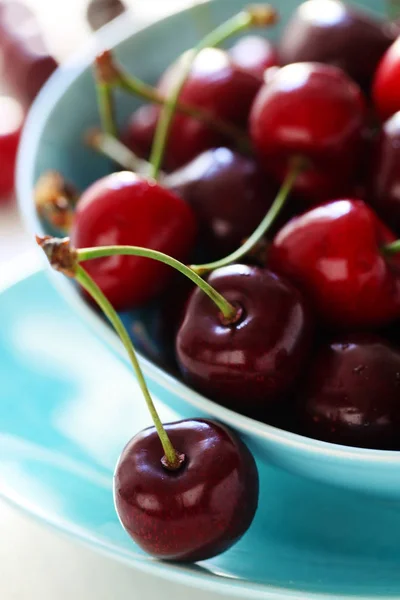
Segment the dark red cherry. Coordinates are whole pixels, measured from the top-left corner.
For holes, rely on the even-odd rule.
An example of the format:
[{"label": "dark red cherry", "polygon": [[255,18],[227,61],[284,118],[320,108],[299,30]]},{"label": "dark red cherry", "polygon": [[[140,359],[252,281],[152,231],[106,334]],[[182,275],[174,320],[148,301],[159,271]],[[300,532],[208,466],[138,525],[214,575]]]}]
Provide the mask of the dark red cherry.
[{"label": "dark red cherry", "polygon": [[228,51],[234,63],[240,68],[262,79],[266,69],[278,65],[279,63],[277,51],[271,41],[259,35],[248,35],[239,39]]},{"label": "dark red cherry", "polygon": [[176,344],[177,360],[184,378],[194,389],[240,412],[267,419],[274,403],[281,402],[292,388],[307,361],[312,335],[311,317],[300,292],[284,279],[265,269],[244,265],[232,265],[213,271],[207,280],[227,299],[238,307],[238,321],[231,324],[226,324],[215,306],[205,294],[198,289],[194,291],[188,302],[184,319],[177,335]]},{"label": "dark red cherry", "polygon": [[109,22],[121,14],[126,10],[124,3],[119,0],[90,0],[86,10],[87,19],[92,29],[96,31]]},{"label": "dark red cherry", "polygon": [[169,437],[176,450],[186,456],[183,465],[176,471],[169,471],[162,465],[163,450],[154,427],[144,430],[134,437],[124,449],[116,469],[114,481],[114,494],[117,511],[123,526],[140,547],[157,558],[193,562],[207,559],[225,551],[241,538],[250,526],[257,508],[259,489],[258,474],[254,459],[246,447],[235,435],[222,425],[207,420],[188,420],[164,425]]},{"label": "dark red cherry", "polygon": [[339,337],[319,348],[311,367],[306,381],[299,395],[298,406],[298,418],[305,434],[329,442],[354,446],[383,449],[400,448],[400,352],[392,346],[383,338],[369,334],[359,334]]},{"label": "dark red cherry", "polygon": [[400,112],[397,112],[383,125],[372,158],[369,181],[368,192],[368,198],[369,202],[386,223],[400,236]]},{"label": "dark red cherry", "polygon": [[16,100],[7,96],[0,96],[0,200],[9,197],[14,187],[14,174],[17,151],[24,117],[22,108]]},{"label": "dark red cherry", "polygon": [[29,107],[35,97],[45,82],[58,65],[54,58],[50,55],[43,38],[39,24],[34,14],[26,5],[14,0],[0,2],[0,50],[3,66],[3,77],[14,96],[23,104],[25,108]]},{"label": "dark red cherry", "polygon": [[[134,152],[140,157],[147,159],[150,155],[157,122],[160,111],[157,105],[147,104],[140,107],[131,115],[125,128],[121,135],[122,141]],[[165,160],[169,160],[167,156]]]},{"label": "dark red cherry", "polygon": [[373,89],[372,89],[374,105],[382,120],[387,119],[396,112],[400,110],[400,92],[398,83],[400,76],[400,38],[398,38],[389,48],[384,55],[376,71],[373,83]]},{"label": "dark red cherry", "polygon": [[[107,176],[97,181],[84,192],[77,205],[71,235],[72,244],[78,248],[83,248],[108,245],[135,245],[158,250],[184,261],[188,259],[194,241],[196,226],[193,214],[189,206],[183,200],[153,181],[142,178],[130,172],[119,172]],[[166,288],[173,271],[170,267],[149,259],[130,256],[111,256],[88,261],[84,266],[116,309],[124,310],[138,306],[147,301]]]},{"label": "dark red cherry", "polygon": [[372,210],[361,200],[342,199],[315,208],[295,218],[282,228],[275,238],[269,250],[268,266],[298,284],[313,302],[314,306],[326,323],[347,328],[380,326],[400,316],[400,257],[385,258],[380,250],[382,246],[395,240],[395,235],[383,224]]},{"label": "dark red cherry", "polygon": [[[213,48],[206,48],[197,56],[188,79],[181,92],[180,97],[181,102],[202,108],[214,116],[234,125],[245,128],[252,103],[260,87],[260,78],[238,68],[225,51]],[[180,114],[176,114],[168,138],[165,163],[165,169],[170,170],[178,168],[191,160],[203,151],[216,146],[222,145],[224,141],[219,132],[197,119]],[[131,148],[145,148],[151,146],[160,108],[156,107],[135,114],[130,121],[128,130],[123,136]],[[186,59],[184,54],[179,60],[169,67],[160,80],[158,86],[159,91],[165,96],[171,94]],[[135,132],[139,132],[138,140]]]},{"label": "dark red cherry", "polygon": [[266,177],[253,159],[239,154],[227,148],[222,147],[206,151],[182,168],[174,172],[165,179],[164,184],[186,200],[193,209],[200,227],[200,239],[208,260],[221,257],[235,250],[253,231],[262,219],[273,201],[277,192],[277,186]]},{"label": "dark red cherry", "polygon": [[365,90],[369,89],[375,70],[382,56],[394,39],[394,32],[387,23],[379,20],[357,7],[338,0],[308,0],[300,5],[295,11],[285,29],[279,45],[279,52],[281,64],[286,64],[298,62],[314,62],[327,63],[341,68]]},{"label": "dark red cherry", "polygon": [[362,148],[362,135],[365,114],[364,101],[360,89],[341,70],[329,65],[313,63],[297,63],[279,69],[261,89],[255,100],[250,117],[251,137],[265,169],[281,181],[287,172],[291,160],[295,155],[306,158],[306,168],[296,181],[294,189],[303,195],[308,203],[329,198],[346,190],[354,179]]}]

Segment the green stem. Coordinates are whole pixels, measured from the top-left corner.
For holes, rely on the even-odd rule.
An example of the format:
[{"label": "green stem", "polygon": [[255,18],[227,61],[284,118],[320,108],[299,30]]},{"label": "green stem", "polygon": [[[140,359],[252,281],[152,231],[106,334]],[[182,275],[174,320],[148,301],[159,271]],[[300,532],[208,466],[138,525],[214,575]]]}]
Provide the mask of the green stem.
[{"label": "green stem", "polygon": [[111,323],[119,336],[127,351],[140,387],[145,399],[160,440],[165,454],[165,458],[168,468],[173,469],[179,468],[182,463],[182,457],[177,453],[168,436],[159,417],[148,388],[140,366],[131,340],[120,318],[110,303],[97,285],[89,275],[79,264],[76,268],[74,276],[77,282],[86,290],[99,306]]},{"label": "green stem", "polygon": [[400,240],[397,240],[393,242],[384,246],[383,246],[381,250],[383,254],[387,256],[391,256],[396,254],[400,252]]},{"label": "green stem", "polygon": [[127,170],[132,171],[145,176],[149,176],[151,169],[151,164],[140,158],[120,141],[115,137],[99,130],[90,130],[85,136],[85,141],[91,148],[115,162]]},{"label": "green stem", "polygon": [[115,137],[117,136],[117,129],[114,116],[115,111],[112,88],[109,84],[99,79],[97,79],[96,85],[99,111],[102,128],[104,132]]},{"label": "green stem", "polygon": [[189,267],[177,260],[161,252],[145,248],[133,246],[106,246],[102,247],[96,247],[76,250],[77,261],[80,263],[88,260],[119,255],[128,255],[144,257],[158,261],[168,265],[174,268],[190,279],[194,283],[213,301],[221,312],[224,318],[228,321],[236,318],[237,314],[237,309],[230,303],[210,285]]},{"label": "green stem", "polygon": [[[178,105],[179,96],[186,82],[192,68],[193,63],[200,52],[206,48],[218,46],[230,37],[245,30],[255,24],[254,17],[251,7],[242,11],[215,29],[204,37],[196,46],[180,58],[182,62],[180,75],[177,82],[168,98],[168,102],[164,105],[157,123],[150,159],[152,166],[152,175],[155,180],[157,178],[162,164],[169,132],[176,109]],[[271,22],[275,22],[276,15],[271,8],[270,15]]]},{"label": "green stem", "polygon": [[196,273],[201,276],[215,269],[220,268],[238,261],[254,248],[254,247],[268,231],[281,211],[288,197],[294,183],[299,174],[304,168],[304,164],[302,160],[295,159],[273,203],[263,219],[245,243],[232,253],[221,259],[213,262],[200,265],[191,265],[191,269]]}]

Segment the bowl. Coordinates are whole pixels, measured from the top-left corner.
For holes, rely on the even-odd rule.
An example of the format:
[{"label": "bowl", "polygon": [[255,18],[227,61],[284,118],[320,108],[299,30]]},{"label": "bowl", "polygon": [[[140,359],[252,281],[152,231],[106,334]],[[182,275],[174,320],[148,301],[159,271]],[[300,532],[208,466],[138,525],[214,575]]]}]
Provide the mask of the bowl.
[{"label": "bowl", "polygon": [[[129,19],[118,19],[107,27],[73,60],[54,74],[39,95],[28,117],[22,138],[17,167],[17,192],[22,213],[30,233],[45,233],[35,212],[32,189],[40,174],[49,169],[59,170],[81,190],[108,171],[110,166],[108,161],[85,148],[82,142],[82,132],[94,125],[98,125],[95,90],[90,65],[96,53],[102,48],[114,48],[121,63],[147,81],[155,81],[164,68],[202,36],[200,24],[193,8],[189,8],[133,33],[133,25]],[[141,354],[140,361],[153,394],[184,417],[204,416],[213,417],[229,425],[240,433],[259,461],[271,463],[295,473],[333,485],[387,498],[400,499],[400,452],[373,450],[341,446],[311,439],[279,429],[243,416],[215,403],[195,391],[153,363]],[[61,275],[51,272],[51,276],[63,296],[70,301],[71,306],[116,355],[128,364],[124,349],[110,327],[90,308],[85,304],[74,285]],[[243,0],[212,0],[208,6],[209,16],[215,24],[221,22],[243,7]],[[139,102],[126,95],[119,95],[117,103],[117,114],[121,125]],[[296,0],[280,0],[279,9],[283,24],[299,2]],[[376,9],[376,0],[362,0],[357,3],[367,9]],[[279,26],[267,33],[272,37],[279,35]]]}]

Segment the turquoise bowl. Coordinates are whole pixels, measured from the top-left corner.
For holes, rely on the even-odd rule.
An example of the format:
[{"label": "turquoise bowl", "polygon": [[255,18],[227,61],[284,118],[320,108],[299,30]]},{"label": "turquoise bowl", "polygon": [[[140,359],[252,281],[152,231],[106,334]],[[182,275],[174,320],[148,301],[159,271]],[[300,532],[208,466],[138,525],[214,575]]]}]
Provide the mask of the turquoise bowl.
[{"label": "turquoise bowl", "polygon": [[[154,81],[166,66],[202,36],[198,9],[191,8],[175,14],[146,28],[133,33],[133,24],[127,19],[120,19],[105,28],[77,58],[54,74],[37,99],[28,118],[22,139],[17,168],[17,190],[22,213],[32,234],[44,232],[35,212],[32,191],[39,174],[49,169],[57,169],[82,190],[109,170],[109,162],[85,148],[82,142],[82,134],[87,128],[98,124],[95,92],[90,66],[94,56],[101,48],[115,48],[118,59],[128,68],[147,81]],[[284,431],[240,415],[205,398],[157,366],[142,355],[140,359],[151,390],[160,400],[184,417],[210,416],[225,422],[241,434],[259,461],[273,464],[300,475],[337,486],[387,498],[400,499],[400,452],[381,451],[353,448],[321,442]],[[70,304],[104,341],[113,352],[127,362],[123,348],[111,329],[84,303],[71,282],[57,274],[52,274],[53,279],[60,291]],[[221,22],[242,8],[244,0],[214,0],[208,5],[209,17],[214,24]],[[118,99],[118,118],[122,124],[138,103],[129,96],[121,95]],[[278,5],[283,24],[299,2],[295,0],[281,0]],[[376,0],[364,0],[357,3],[368,9],[377,9]],[[273,37],[279,35],[279,26],[267,34]]]}]

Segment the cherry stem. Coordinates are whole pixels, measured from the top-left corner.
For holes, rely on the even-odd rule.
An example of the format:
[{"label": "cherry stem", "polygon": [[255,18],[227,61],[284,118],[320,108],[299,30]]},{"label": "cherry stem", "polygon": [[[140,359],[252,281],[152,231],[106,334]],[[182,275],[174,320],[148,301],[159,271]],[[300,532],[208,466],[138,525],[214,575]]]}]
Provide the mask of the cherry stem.
[{"label": "cherry stem", "polygon": [[93,259],[119,255],[129,255],[143,257],[158,261],[168,265],[174,268],[190,279],[194,283],[213,301],[221,312],[226,321],[230,321],[236,319],[237,309],[230,303],[216,290],[189,267],[177,260],[161,252],[145,248],[133,246],[106,246],[99,247],[80,249],[75,250],[78,263]]},{"label": "cherry stem", "polygon": [[119,140],[112,135],[105,133],[98,129],[91,129],[85,136],[85,140],[86,144],[99,153],[107,157],[129,171],[135,172],[144,176],[149,176],[151,170],[151,166],[149,162],[140,158]]},{"label": "cherry stem", "polygon": [[300,158],[295,158],[275,199],[265,216],[258,226],[246,241],[236,250],[222,259],[213,262],[200,265],[191,265],[191,269],[197,274],[202,276],[207,273],[214,270],[228,265],[237,262],[253,249],[255,245],[259,242],[268,231],[275,221],[286,202],[295,181],[304,168],[304,161]]},{"label": "cherry stem", "polygon": [[[157,180],[163,160],[169,132],[176,109],[178,104],[179,96],[186,82],[196,58],[201,51],[206,48],[218,46],[230,37],[243,31],[254,25],[262,26],[275,23],[277,16],[275,11],[269,6],[258,5],[253,7],[250,6],[225,22],[204,37],[195,47],[190,50],[182,57],[183,61],[181,74],[166,103],[163,107],[157,123],[150,159],[152,166],[152,177]],[[261,13],[262,7],[264,11],[263,18],[261,18]]]},{"label": "cherry stem", "polygon": [[[97,69],[105,69],[106,73],[109,78],[109,85],[113,87],[118,87],[129,93],[142,98],[152,103],[163,105],[168,104],[168,99],[156,89],[124,71],[114,60],[110,51],[105,51],[96,58]],[[216,117],[206,110],[201,109],[188,104],[179,102],[177,106],[177,110],[184,114],[207,124],[213,129],[219,132],[224,136],[233,140],[237,148],[246,153],[251,153],[251,145],[248,136],[244,134],[241,129]]]},{"label": "cherry stem", "polygon": [[396,254],[400,252],[400,240],[397,240],[393,242],[382,247],[382,253],[387,256],[395,255]]},{"label": "cherry stem", "polygon": [[137,379],[162,445],[165,456],[165,460],[163,462],[169,469],[174,470],[180,467],[183,459],[182,455],[178,454],[171,442],[160,419],[149,391],[132,342],[120,318],[111,304],[97,285],[89,275],[82,267],[77,265],[74,274],[75,279],[90,295],[93,298],[109,320],[120,338],[127,351]]},{"label": "cherry stem", "polygon": [[96,86],[101,125],[104,132],[115,137],[117,136],[117,128],[115,120],[115,109],[112,88],[109,83],[102,80],[101,76],[96,71]]}]

